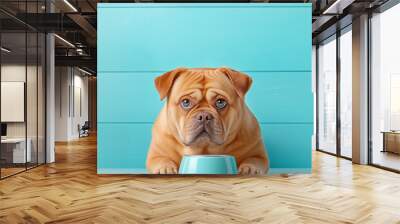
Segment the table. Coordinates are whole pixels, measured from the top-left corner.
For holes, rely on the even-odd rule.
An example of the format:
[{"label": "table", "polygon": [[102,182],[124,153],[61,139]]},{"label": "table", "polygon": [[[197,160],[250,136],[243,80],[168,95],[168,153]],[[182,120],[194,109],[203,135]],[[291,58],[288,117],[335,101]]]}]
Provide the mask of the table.
[{"label": "table", "polygon": [[382,152],[390,152],[398,154],[400,154],[400,131],[384,131],[380,132],[383,133],[383,148]]},{"label": "table", "polygon": [[[6,158],[7,163],[8,162],[13,163],[20,163],[31,162],[31,156],[32,158],[31,152],[31,148],[32,142],[30,138],[27,138],[27,150],[25,150],[25,138],[4,138],[6,139],[1,139],[2,151],[2,157],[5,158],[4,154],[6,154],[6,157],[8,157],[7,153],[8,154],[12,154],[12,158],[10,155],[9,157],[11,158]],[[10,146],[12,147],[10,150]]]}]

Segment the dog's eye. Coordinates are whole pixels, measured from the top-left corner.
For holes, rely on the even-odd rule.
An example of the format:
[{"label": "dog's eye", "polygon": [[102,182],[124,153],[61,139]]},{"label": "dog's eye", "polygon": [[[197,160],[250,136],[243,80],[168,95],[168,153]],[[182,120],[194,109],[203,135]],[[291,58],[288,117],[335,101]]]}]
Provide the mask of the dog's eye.
[{"label": "dog's eye", "polygon": [[184,99],[181,101],[181,105],[183,109],[187,109],[191,108],[192,105],[190,100],[188,99]]},{"label": "dog's eye", "polygon": [[216,108],[218,109],[222,109],[226,107],[227,106],[227,102],[223,99],[217,99],[215,103]]}]

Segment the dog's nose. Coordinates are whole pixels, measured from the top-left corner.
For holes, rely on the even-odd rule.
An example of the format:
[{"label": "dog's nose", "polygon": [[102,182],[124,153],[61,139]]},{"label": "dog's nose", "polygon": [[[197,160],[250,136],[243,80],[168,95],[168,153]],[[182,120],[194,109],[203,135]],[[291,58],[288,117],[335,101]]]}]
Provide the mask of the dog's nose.
[{"label": "dog's nose", "polygon": [[213,120],[213,118],[214,118],[212,114],[207,112],[200,112],[196,115],[196,119],[199,121],[203,122]]}]

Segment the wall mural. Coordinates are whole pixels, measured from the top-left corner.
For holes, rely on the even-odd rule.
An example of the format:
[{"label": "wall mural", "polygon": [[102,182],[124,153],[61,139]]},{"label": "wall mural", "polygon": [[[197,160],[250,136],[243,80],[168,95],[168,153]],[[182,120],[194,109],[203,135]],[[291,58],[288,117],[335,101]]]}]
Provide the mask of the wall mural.
[{"label": "wall mural", "polygon": [[313,100],[311,74],[311,4],[231,4],[116,4],[100,3],[98,9],[98,174],[228,174],[257,175],[281,173],[305,173],[311,171],[311,142],[313,131]]}]

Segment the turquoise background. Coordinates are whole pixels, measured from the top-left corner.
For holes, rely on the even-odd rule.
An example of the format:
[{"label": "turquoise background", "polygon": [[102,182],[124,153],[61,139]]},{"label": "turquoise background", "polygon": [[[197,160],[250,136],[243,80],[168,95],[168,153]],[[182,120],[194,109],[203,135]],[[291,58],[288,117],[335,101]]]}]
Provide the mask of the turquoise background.
[{"label": "turquoise background", "polygon": [[225,4],[132,4],[100,3],[98,7],[98,173],[145,173],[145,161],[151,137],[151,126],[163,105],[154,86],[154,77],[177,67],[214,67],[227,66],[246,73],[253,78],[253,85],[246,97],[246,101],[260,123],[264,140],[270,159],[271,173],[300,172],[309,172],[311,168],[311,139],[313,131],[313,96],[311,90],[311,4],[271,4],[259,3],[239,4],[235,3]]}]

